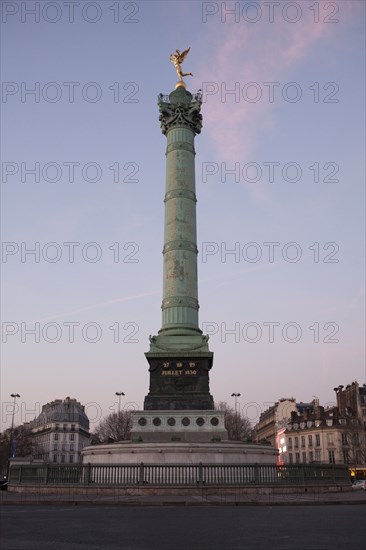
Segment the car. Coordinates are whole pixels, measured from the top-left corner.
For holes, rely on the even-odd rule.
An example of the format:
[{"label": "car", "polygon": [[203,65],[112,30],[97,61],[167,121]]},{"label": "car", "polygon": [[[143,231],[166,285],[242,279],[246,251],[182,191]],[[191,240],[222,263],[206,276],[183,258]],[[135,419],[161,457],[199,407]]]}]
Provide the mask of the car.
[{"label": "car", "polygon": [[0,480],[0,490],[7,490],[8,488],[8,481],[5,477],[4,479]]},{"label": "car", "polygon": [[357,480],[352,483],[352,489],[357,490],[366,490],[366,480]]}]

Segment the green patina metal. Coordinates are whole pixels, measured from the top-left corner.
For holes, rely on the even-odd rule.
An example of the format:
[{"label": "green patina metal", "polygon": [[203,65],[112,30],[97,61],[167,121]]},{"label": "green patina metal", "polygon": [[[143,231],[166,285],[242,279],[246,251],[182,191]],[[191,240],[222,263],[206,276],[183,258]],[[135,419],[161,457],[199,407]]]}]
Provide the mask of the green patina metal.
[{"label": "green patina metal", "polygon": [[[150,350],[145,354],[150,366],[150,390],[144,405],[144,409],[213,409],[213,399],[209,392],[209,371],[212,367],[213,353],[209,351],[207,336],[203,335],[199,327],[198,313],[199,309],[198,294],[196,210],[195,155],[194,141],[195,135],[200,133],[202,126],[201,104],[203,99],[200,94],[193,95],[185,89],[184,83],[178,83],[176,89],[167,96],[160,94],[158,101],[162,133],[167,137],[166,158],[165,221],[164,226],[162,326],[157,335],[150,337]],[[167,372],[180,374],[166,374]]]}]

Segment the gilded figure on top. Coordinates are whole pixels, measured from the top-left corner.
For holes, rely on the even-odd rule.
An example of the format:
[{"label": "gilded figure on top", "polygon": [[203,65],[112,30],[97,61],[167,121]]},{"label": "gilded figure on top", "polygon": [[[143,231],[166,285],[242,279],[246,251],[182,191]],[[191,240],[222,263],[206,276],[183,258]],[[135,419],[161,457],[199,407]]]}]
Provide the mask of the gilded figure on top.
[{"label": "gilded figure on top", "polygon": [[187,55],[190,50],[190,47],[185,50],[181,53],[177,48],[175,52],[175,53],[170,55],[170,61],[173,63],[178,75],[180,81],[182,82],[184,76],[192,76],[194,75],[190,72],[184,73],[183,74],[181,65],[185,59]]}]

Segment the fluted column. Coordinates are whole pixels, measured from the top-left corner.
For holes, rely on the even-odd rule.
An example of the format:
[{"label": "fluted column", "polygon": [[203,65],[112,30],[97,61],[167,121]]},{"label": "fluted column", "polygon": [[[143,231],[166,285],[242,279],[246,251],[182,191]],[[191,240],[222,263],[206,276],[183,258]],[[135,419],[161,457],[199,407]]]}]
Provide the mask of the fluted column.
[{"label": "fluted column", "polygon": [[164,200],[165,204],[163,291],[162,314],[162,331],[176,332],[183,329],[191,331],[200,332],[198,325],[198,310],[197,259],[196,211],[195,176],[195,160],[194,137],[201,129],[202,118],[200,114],[201,96],[192,96],[184,87],[180,87],[170,94],[168,102],[160,96],[159,101],[161,128],[167,138],[166,159],[166,191]]},{"label": "fluted column", "polygon": [[196,220],[195,159],[194,138],[202,130],[201,94],[193,95],[185,89],[185,84],[181,81],[169,96],[160,95],[158,100],[162,133],[167,137],[166,157],[165,219],[164,224],[162,326],[156,336],[150,336],[150,349],[145,355],[149,363],[150,379],[149,394],[145,397],[144,410],[211,410],[214,406],[213,399],[209,391],[209,374],[213,361],[213,353],[209,351],[208,339],[199,328],[198,316],[197,249]]}]

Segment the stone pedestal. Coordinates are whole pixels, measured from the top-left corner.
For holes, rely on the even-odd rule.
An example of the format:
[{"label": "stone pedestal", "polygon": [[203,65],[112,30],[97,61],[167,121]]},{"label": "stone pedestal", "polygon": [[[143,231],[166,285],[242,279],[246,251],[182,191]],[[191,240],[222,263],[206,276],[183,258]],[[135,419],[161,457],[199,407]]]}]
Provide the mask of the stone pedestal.
[{"label": "stone pedestal", "polygon": [[278,451],[269,445],[257,445],[231,441],[223,442],[197,443],[174,442],[166,443],[150,443],[125,441],[120,443],[85,447],[81,452],[83,463],[98,464],[138,464],[143,463],[147,465],[166,464],[178,464],[182,465],[199,464],[231,464],[235,465],[242,464],[276,464]]},{"label": "stone pedestal", "polygon": [[133,414],[133,424],[131,434],[131,438],[132,442],[165,442],[188,442],[195,443],[228,441],[228,436],[224,422],[224,412],[220,411],[196,410],[164,411],[159,410],[149,411],[135,411]]},{"label": "stone pedestal", "polygon": [[146,354],[150,367],[150,381],[149,394],[145,397],[144,410],[212,410],[214,406],[213,398],[209,392],[209,371],[212,365],[212,353],[185,353],[175,354],[170,352],[163,354]]}]

